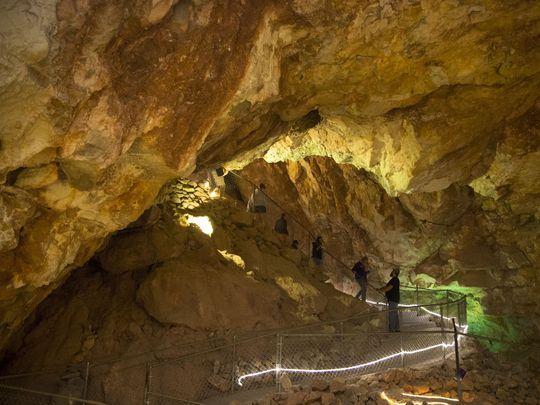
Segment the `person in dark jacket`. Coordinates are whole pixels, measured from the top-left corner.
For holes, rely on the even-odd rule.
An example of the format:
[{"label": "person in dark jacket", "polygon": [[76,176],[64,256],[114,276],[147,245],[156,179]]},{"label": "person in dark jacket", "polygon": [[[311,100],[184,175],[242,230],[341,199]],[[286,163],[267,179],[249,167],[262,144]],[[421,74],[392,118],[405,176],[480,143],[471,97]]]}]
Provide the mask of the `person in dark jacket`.
[{"label": "person in dark jacket", "polygon": [[354,274],[355,279],[359,285],[360,289],[355,298],[359,298],[361,295],[361,299],[365,302],[366,301],[367,287],[368,283],[367,280],[367,276],[369,272],[367,268],[369,259],[365,256],[353,266],[352,271]]},{"label": "person in dark jacket", "polygon": [[317,266],[321,266],[323,262],[323,243],[322,238],[321,236],[317,236],[316,240],[312,242],[312,251],[311,256],[313,260],[313,261]]},{"label": "person in dark jacket", "polygon": [[288,233],[289,235],[288,230],[286,217],[285,213],[282,213],[280,217],[275,223],[274,230],[278,235],[278,237],[282,243],[285,243],[287,239]]},{"label": "person in dark jacket", "polygon": [[400,332],[399,319],[399,314],[397,309],[400,301],[400,282],[398,277],[401,270],[397,267],[392,270],[391,274],[391,278],[386,285],[387,286],[381,288],[380,291],[385,293],[386,298],[388,302],[389,316],[389,332]]}]

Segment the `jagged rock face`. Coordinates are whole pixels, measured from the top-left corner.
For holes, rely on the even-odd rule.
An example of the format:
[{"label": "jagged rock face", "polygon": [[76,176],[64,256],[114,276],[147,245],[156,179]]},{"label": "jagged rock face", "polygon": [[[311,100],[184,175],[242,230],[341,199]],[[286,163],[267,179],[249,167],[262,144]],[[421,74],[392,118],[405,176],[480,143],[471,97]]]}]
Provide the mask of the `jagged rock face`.
[{"label": "jagged rock face", "polygon": [[[0,149],[0,270],[1,346],[33,308],[74,269],[87,261],[111,232],[125,227],[151,205],[161,186],[172,177],[190,173],[197,166],[229,161],[242,166],[262,154],[274,161],[318,154],[371,171],[388,194],[443,191],[456,182],[469,182],[485,174],[473,187],[490,196],[524,169],[531,175],[519,187],[528,191],[536,175],[535,145],[517,162],[505,159],[515,146],[512,135],[502,129],[533,107],[539,90],[537,37],[540,6],[536,1],[479,1],[473,4],[408,0],[379,1],[245,0],[232,1],[184,0],[91,1],[35,0],[27,4],[12,0],[0,4],[2,64],[0,107],[1,128]],[[289,123],[317,109],[324,120],[309,131],[299,131]],[[286,131],[292,135],[269,147],[273,139]],[[510,164],[513,168],[510,178],[499,173]]]},{"label": "jagged rock face", "polygon": [[[81,361],[95,361],[128,355],[149,360],[152,352],[159,347],[161,354],[175,358],[194,348],[180,344],[234,334],[240,337],[258,331],[289,327],[350,316],[368,310],[365,304],[334,289],[302,260],[297,261],[292,249],[277,240],[271,229],[267,229],[254,215],[232,207],[226,201],[215,200],[196,210],[183,210],[182,215],[208,215],[213,226],[212,236],[204,235],[197,226],[185,223],[167,206],[160,217],[118,233],[111,237],[107,245],[84,267],[75,271],[62,288],[58,289],[40,305],[10,350],[16,357],[3,365],[2,372],[16,373],[25,370],[47,369]],[[105,387],[107,402],[128,403],[129,386],[125,385],[126,374],[118,375],[114,365],[107,362],[99,369],[104,381],[115,386],[111,388]],[[171,207],[181,209],[180,204],[173,203]]]},{"label": "jagged rock face", "polygon": [[[458,280],[459,284],[489,289],[489,295],[485,303],[490,313],[499,315],[524,316],[540,327],[540,307],[537,302],[540,240],[540,223],[536,215],[538,198],[533,187],[526,190],[513,186],[522,182],[510,174],[505,185],[509,191],[505,197],[486,197],[475,192],[472,187],[455,185],[438,192],[402,194],[392,198],[369,174],[350,165],[340,165],[328,158],[312,157],[294,162],[272,164],[259,160],[246,167],[242,173],[254,182],[264,181],[269,195],[279,199],[280,205],[315,234],[322,235],[328,251],[350,267],[366,253],[371,259],[370,266],[376,270],[370,280],[377,284],[386,280],[393,266],[401,267],[403,281],[422,285],[427,282],[445,284]],[[326,262],[344,277],[351,277],[351,273],[329,257]],[[527,150],[513,151],[518,158],[514,165],[521,167],[528,158]],[[311,243],[300,235],[301,244]],[[524,176],[539,176],[535,171]],[[342,289],[338,278],[334,285]],[[524,131],[522,138],[531,135]],[[523,200],[524,205],[515,204]]]}]

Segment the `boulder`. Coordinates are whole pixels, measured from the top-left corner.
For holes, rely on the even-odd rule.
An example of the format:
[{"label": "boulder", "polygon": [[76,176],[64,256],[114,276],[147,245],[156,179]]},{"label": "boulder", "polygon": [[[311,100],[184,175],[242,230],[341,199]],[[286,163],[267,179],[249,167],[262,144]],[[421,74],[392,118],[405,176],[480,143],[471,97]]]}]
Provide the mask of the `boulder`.
[{"label": "boulder", "polygon": [[174,324],[187,326],[193,329],[250,329],[257,326],[275,327],[283,318],[275,304],[279,298],[279,292],[275,288],[257,281],[234,269],[216,264],[204,264],[195,256],[186,255],[180,260],[169,261],[157,267],[142,283],[137,294],[139,300],[148,313],[157,320],[166,324]]},{"label": "boulder", "polygon": [[235,224],[241,227],[250,227],[253,225],[254,217],[253,219],[253,214],[243,211],[239,210],[235,210],[231,215],[230,217],[230,221]]},{"label": "boulder", "polygon": [[58,170],[56,164],[49,164],[47,165],[41,166],[33,168],[29,168],[24,170],[18,174],[15,184],[17,187],[25,189],[37,189],[45,187],[55,182],[58,178]]}]

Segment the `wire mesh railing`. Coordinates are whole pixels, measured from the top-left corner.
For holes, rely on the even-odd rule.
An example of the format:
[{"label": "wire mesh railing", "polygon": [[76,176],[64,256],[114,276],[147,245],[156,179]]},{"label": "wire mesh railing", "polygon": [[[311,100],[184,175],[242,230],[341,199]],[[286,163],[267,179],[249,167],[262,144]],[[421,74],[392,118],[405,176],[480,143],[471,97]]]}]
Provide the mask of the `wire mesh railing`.
[{"label": "wire mesh railing", "polygon": [[[452,350],[441,343],[450,344],[452,336],[450,329],[453,317],[457,319],[459,325],[466,325],[466,301],[464,296],[451,291],[427,290],[403,286],[402,291],[402,304],[398,309],[402,333],[386,333],[389,312],[379,300],[369,312],[361,313],[348,318],[298,326],[281,330],[240,336],[227,336],[200,341],[120,359],[112,359],[98,363],[83,363],[65,370],[0,377],[0,381],[17,389],[54,393],[69,398],[91,399],[102,403],[129,404],[137,403],[154,404],[201,403],[214,398],[222,398],[238,392],[278,387],[281,377],[288,376],[294,383],[304,383],[315,377],[341,376],[346,378],[402,366],[408,367],[426,361],[442,359]],[[12,390],[7,394],[2,389],[2,395],[13,397],[8,403],[19,405],[43,402],[23,398],[30,396]],[[328,371],[313,372],[320,369]]]},{"label": "wire mesh railing", "polygon": [[391,368],[403,368],[413,366],[443,358],[446,345],[451,345],[449,339],[452,335],[445,336],[445,332],[437,331],[423,331],[408,333],[390,333],[362,332],[351,334],[305,334],[281,335],[278,375],[278,391],[280,379],[286,375],[295,384],[306,384],[315,378],[329,380],[339,377],[349,379],[360,375],[377,373],[385,371]]},{"label": "wire mesh railing", "polygon": [[[274,387],[279,390],[281,380],[285,375],[295,384],[304,384],[315,378],[353,377],[382,371],[397,367],[406,367],[442,360],[451,355],[453,345],[452,318],[456,319],[458,325],[465,326],[466,297],[451,292],[404,288],[404,300],[398,311],[403,331],[398,333],[386,333],[389,311],[385,309],[362,314],[345,319],[304,326],[245,339],[231,338],[227,344],[177,358],[153,363],[148,366],[149,381],[145,404],[184,403],[210,401],[232,395],[237,392],[256,390],[266,387]],[[429,294],[428,304],[417,305],[418,300]]]},{"label": "wire mesh railing", "polygon": [[[315,376],[321,377],[322,373],[304,372],[276,373],[277,366],[283,358],[283,368],[298,369],[339,368],[345,364],[351,370],[336,370],[324,376],[353,376],[390,368],[399,364],[407,367],[422,361],[421,357],[432,358],[437,349],[444,358],[444,347],[431,348],[425,352],[421,349],[448,341],[452,337],[448,330],[454,316],[462,326],[466,324],[466,298],[453,292],[426,290],[403,286],[402,305],[398,310],[403,333],[399,334],[386,333],[389,312],[380,302],[373,310],[342,319],[304,325],[253,335],[223,337],[189,343],[172,348],[121,359],[113,359],[97,363],[83,363],[65,370],[0,377],[0,381],[20,389],[34,389],[76,398],[119,404],[143,403],[148,404],[197,403],[234,394],[238,391],[248,391],[277,386],[282,375],[290,375],[293,381],[304,382]],[[10,392],[13,405],[41,402],[22,399],[26,395]],[[383,352],[392,357],[368,366],[358,366],[383,356]],[[401,357],[400,351],[414,351]],[[424,305],[417,305],[419,301],[429,302]]]}]

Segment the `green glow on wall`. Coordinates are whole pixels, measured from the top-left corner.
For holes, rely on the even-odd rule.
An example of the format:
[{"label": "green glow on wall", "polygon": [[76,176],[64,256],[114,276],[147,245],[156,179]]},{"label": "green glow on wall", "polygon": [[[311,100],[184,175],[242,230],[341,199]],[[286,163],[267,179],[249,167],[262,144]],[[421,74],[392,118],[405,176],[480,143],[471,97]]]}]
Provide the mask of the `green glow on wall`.
[{"label": "green glow on wall", "polygon": [[[495,316],[486,314],[481,302],[487,293],[483,288],[462,286],[457,282],[453,282],[447,285],[438,285],[433,289],[448,290],[467,295],[467,318],[469,327],[468,332],[472,334],[491,337],[513,342],[519,341],[522,335],[521,332],[524,328],[522,321],[518,318],[507,316]],[[480,340],[480,343],[492,351],[496,352],[508,349],[509,344],[494,341]]]}]

